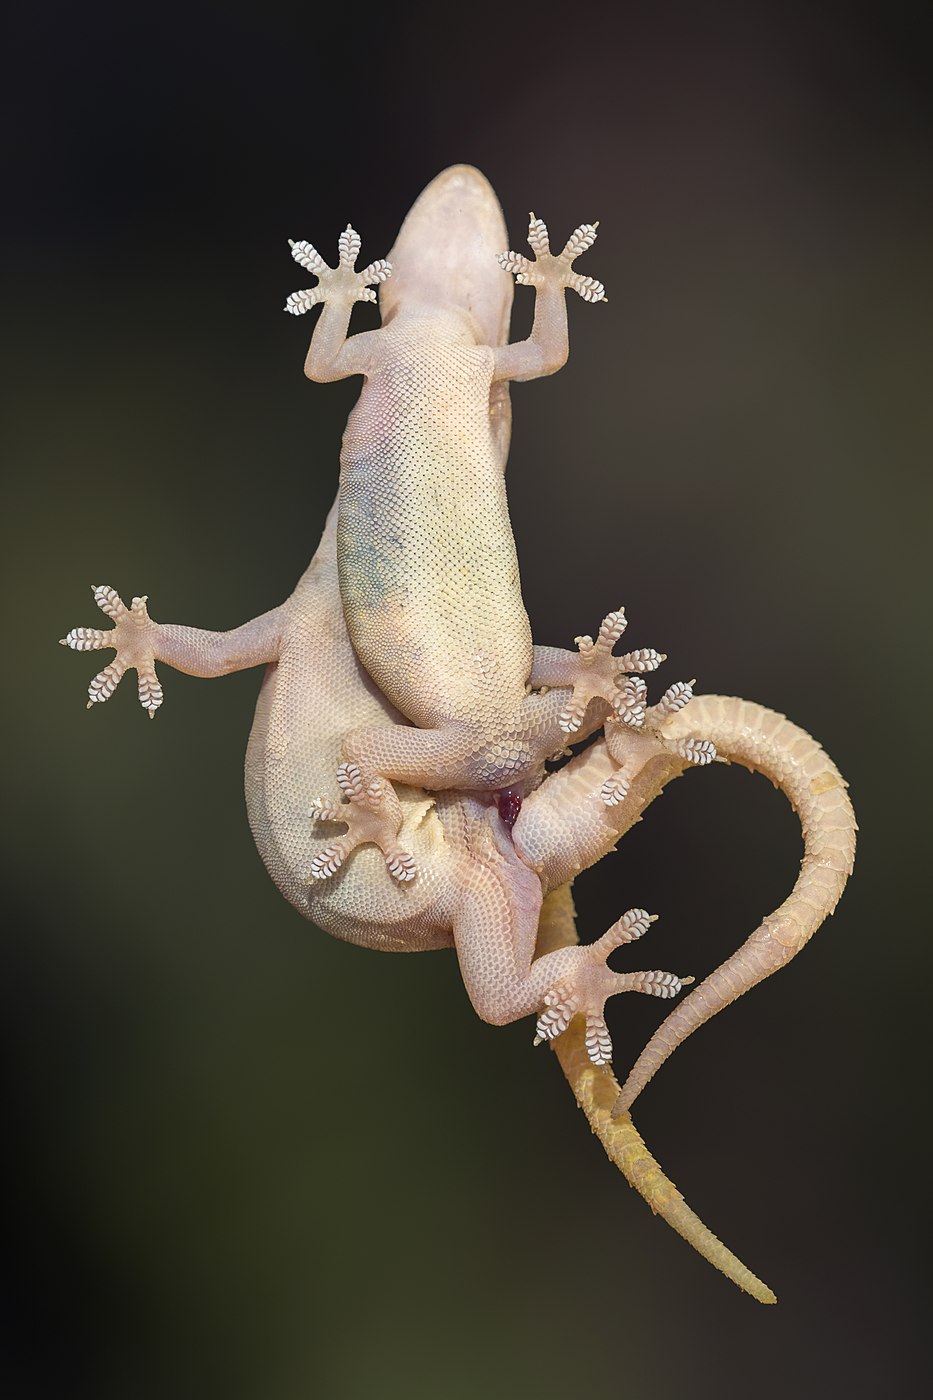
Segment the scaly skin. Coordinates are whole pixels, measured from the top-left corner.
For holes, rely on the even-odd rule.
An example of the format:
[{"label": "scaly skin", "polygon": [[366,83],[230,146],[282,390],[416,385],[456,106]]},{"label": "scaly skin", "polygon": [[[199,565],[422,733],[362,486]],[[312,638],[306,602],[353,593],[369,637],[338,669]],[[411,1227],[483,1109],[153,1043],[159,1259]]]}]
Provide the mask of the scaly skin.
[{"label": "scaly skin", "polygon": [[[609,721],[606,736],[554,774],[526,800],[512,835],[522,860],[536,870],[546,891],[557,889],[610,852],[668,783],[692,765],[677,749],[699,733],[715,743],[720,761],[740,763],[765,775],[786,794],[800,817],[805,844],[801,871],[788,899],[749,936],[739,950],[692,991],[662,1023],[638,1058],[619,1095],[614,1111],[624,1113],[671,1052],[706,1020],[791,960],[835,908],[854,863],[856,823],[843,778],[816,741],[780,714],[736,697],[699,696],[648,733]],[[602,789],[624,768],[628,778],[628,793],[621,803],[607,807]]]},{"label": "scaly skin", "polygon": [[707,1020],[791,960],[801,950],[828,914],[834,911],[854,864],[856,822],[843,777],[816,741],[782,715],[751,702],[720,696],[701,696],[694,705],[668,722],[667,737],[673,740],[692,728],[714,742],[722,759],[742,764],[769,777],[788,797],[800,818],[804,840],[804,854],[800,873],[789,897],[748,937],[743,945],[682,1001],[655,1032],[628,1075],[614,1111],[625,1112],[663,1062],[683,1040]]},{"label": "scaly skin", "polygon": [[[605,299],[601,285],[572,271],[572,264],[596,239],[595,225],[580,225],[560,255],[551,255],[545,225],[533,217],[529,236],[535,260],[504,252],[506,231],[495,196],[483,176],[467,167],[455,167],[432,182],[408,215],[387,263],[378,263],[383,328],[347,339],[350,312],[370,271],[331,270],[306,242],[299,245],[301,260],[320,278],[318,287],[290,298],[290,310],[303,310],[294,297],[315,297],[325,304],[306,359],[306,374],[317,381],[362,374],[364,383],[344,436],[339,490],[338,559],[344,614],[356,652],[383,694],[416,726],[359,730],[346,737],[342,752],[365,772],[428,788],[491,791],[541,779],[545,759],[563,747],[562,713],[567,697],[527,693],[533,652],[505,493],[503,443],[491,407],[508,381],[552,374],[567,360],[566,287],[593,301]],[[511,298],[511,279],[503,268],[536,288],[536,318],[528,341],[503,345]],[[621,658],[592,698],[612,699],[614,675],[625,669]],[[575,659],[568,654],[568,672],[573,683]]]},{"label": "scaly skin", "polygon": [[[330,269],[308,244],[292,245],[296,258],[319,277],[319,286],[288,299],[292,311],[324,302],[307,363],[316,378],[363,372],[371,377],[345,442],[341,490],[312,563],[285,604],[227,634],[156,623],[140,597],[128,609],[110,587],[94,590],[114,629],[76,628],[62,641],[75,650],[116,649],[116,658],[90,683],[90,708],[109,699],[127,668],[138,669],[140,702],[151,718],[163,701],[156,660],[201,677],[267,664],[246,760],[246,799],[256,843],[276,884],[299,911],[336,937],[374,948],[407,951],[454,946],[469,996],[480,1016],[497,1024],[535,1013],[537,1038],[552,1040],[575,1093],[613,1160],[657,1211],[724,1273],[763,1302],[774,1297],[690,1212],[633,1129],[627,1107],[674,1046],[712,1014],[793,956],[834,906],[851,865],[855,824],[840,775],[813,740],[782,717],[740,700],[692,696],[692,684],[676,683],[651,707],[642,677],[663,659],[649,649],[613,654],[627,621],[620,609],[608,615],[595,640],[579,637],[577,653],[531,647],[502,483],[509,433],[507,382],[553,371],[566,355],[565,286],[595,298],[597,285],[570,272],[569,263],[593,238],[580,230],[561,258],[549,254],[540,225],[531,225],[535,263],[505,253],[501,265],[538,289],[534,331],[527,342],[505,344],[511,284],[493,257],[505,234],[494,195],[478,173],[459,166],[437,178],[417,202],[393,251],[395,277],[384,262],[355,273],[358,238],[342,235],[338,269]],[[770,775],[796,805],[805,831],[804,869],[789,899],[662,1024],[621,1090],[606,1065],[612,1051],[602,1007],[619,990],[674,996],[682,982],[671,973],[616,973],[605,965],[611,951],[647,933],[653,917],[634,907],[590,946],[577,946],[569,895],[559,891],[611,848],[673,776],[713,760],[717,753]],[[449,402],[415,392],[406,408],[401,396],[406,369],[431,371],[434,344]],[[384,329],[346,339],[353,301],[371,300],[373,283],[381,285]],[[545,779],[543,757],[602,726],[606,735]],[[392,587],[371,589],[376,575]]]},{"label": "scaly skin", "polygon": [[[615,1113],[620,1090],[610,1066],[594,1066],[586,1052],[584,1020],[576,1016],[566,1032],[553,1042],[553,1047],[579,1105],[610,1158],[655,1213],[660,1216],[715,1267],[761,1303],[775,1303],[777,1297],[699,1219],[647,1149],[628,1112]],[[558,887],[544,899],[538,937],[539,954],[577,942],[573,901],[569,884]]]}]

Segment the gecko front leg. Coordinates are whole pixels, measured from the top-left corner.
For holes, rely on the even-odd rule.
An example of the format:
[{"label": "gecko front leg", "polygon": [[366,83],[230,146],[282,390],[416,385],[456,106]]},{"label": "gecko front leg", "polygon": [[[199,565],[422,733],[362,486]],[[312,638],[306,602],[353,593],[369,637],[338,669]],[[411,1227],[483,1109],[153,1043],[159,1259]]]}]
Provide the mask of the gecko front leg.
[{"label": "gecko front leg", "polygon": [[163,702],[163,690],[155,670],[155,661],[162,661],[187,674],[209,678],[273,661],[277,658],[285,620],[285,604],[231,631],[221,633],[170,624],[158,624],[148,615],[147,596],[135,597],[128,608],[117,592],[108,586],[91,587],[98,606],[116,624],[110,629],[75,627],[59,643],[79,652],[114,648],[117,656],[93,679],[88,689],[88,709],[109,699],[127,670],[137,669],[139,702],[152,719]]},{"label": "gecko front leg", "polygon": [[391,784],[378,777],[366,780],[356,763],[344,763],[337,770],[337,783],[345,800],[343,804],[334,804],[322,799],[312,800],[308,813],[313,820],[345,824],[349,831],[317,854],[311,864],[310,877],[312,881],[326,880],[333,876],[357,846],[374,843],[382,850],[388,872],[400,883],[411,881],[417,873],[413,857],[399,845],[397,838],[403,819],[401,804]]},{"label": "gecko front leg", "polygon": [[391,265],[384,259],[375,260],[359,273],[354,269],[361,246],[360,237],[349,224],[338,240],[338,266],[332,269],[313,246],[305,240],[289,240],[293,258],[318,278],[317,287],[289,294],[284,309],[295,316],[303,314],[318,304],[323,304],[323,310],[315,329],[305,362],[305,375],[314,381],[327,382],[366,372],[369,363],[368,355],[375,332],[364,333],[348,339],[347,334],[353,307],[357,302],[376,302],[376,293],[373,288],[391,277]]},{"label": "gecko front leg", "polygon": [[511,250],[498,255],[497,260],[505,270],[513,273],[519,285],[532,285],[536,291],[535,313],[532,333],[526,341],[495,347],[494,379],[524,381],[552,374],[566,364],[569,352],[565,289],[573,289],[585,302],[607,301],[602,283],[573,271],[573,262],[596,241],[598,224],[582,224],[574,230],[561,253],[551,254],[546,224],[531,213],[528,240],[534,254],[534,261]]}]

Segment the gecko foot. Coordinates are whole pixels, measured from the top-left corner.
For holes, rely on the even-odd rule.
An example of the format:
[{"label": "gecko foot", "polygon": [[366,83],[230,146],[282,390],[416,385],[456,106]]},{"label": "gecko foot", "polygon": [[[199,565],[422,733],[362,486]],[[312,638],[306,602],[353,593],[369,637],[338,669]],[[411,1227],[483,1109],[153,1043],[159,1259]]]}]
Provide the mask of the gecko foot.
[{"label": "gecko foot", "polygon": [[390,264],[383,259],[376,260],[361,271],[356,271],[355,266],[361,245],[361,238],[349,224],[338,240],[338,267],[331,268],[312,245],[304,240],[289,240],[293,258],[318,278],[318,285],[314,288],[292,293],[288,296],[284,309],[294,315],[302,315],[318,303],[332,301],[344,301],[350,304],[360,301],[375,302],[377,298],[373,287],[389,278],[392,270]]},{"label": "gecko foot", "polygon": [[580,225],[574,230],[562,251],[556,255],[550,251],[548,230],[544,222],[531,212],[528,241],[534,255],[534,261],[511,250],[497,255],[497,261],[505,270],[513,273],[518,284],[539,287],[549,284],[572,289],[585,301],[596,302],[607,300],[603,284],[593,278],[574,273],[572,263],[596,241],[598,223]]},{"label": "gecko foot", "polygon": [[638,908],[629,910],[596,942],[581,949],[583,959],[572,979],[566,979],[545,996],[545,1006],[536,1023],[535,1045],[556,1038],[566,1030],[577,1013],[585,1015],[585,1046],[590,1060],[597,1065],[607,1065],[612,1059],[612,1045],[604,1015],[605,1001],[617,992],[634,991],[667,999],[675,996],[695,979],[655,970],[623,974],[614,973],[606,964],[606,959],[616,948],[639,939],[657,918]]},{"label": "gecko foot", "polygon": [[557,720],[562,731],[568,734],[576,733],[581,728],[590,700],[597,699],[607,700],[618,718],[627,724],[638,724],[644,721],[645,713],[644,700],[646,692],[639,674],[655,670],[667,657],[651,648],[644,648],[619,656],[612,656],[613,648],[628,626],[623,608],[619,608],[606,616],[601,625],[595,642],[589,635],[575,638],[579,654],[571,696]]},{"label": "gecko foot", "polygon": [[676,755],[692,766],[706,766],[718,757],[713,741],[697,736],[669,740],[665,734],[665,724],[669,719],[687,706],[693,697],[695,681],[678,682],[668,688],[657,704],[649,707],[646,703],[646,688],[639,676],[629,676],[613,702],[613,713],[605,728],[608,752],[619,767],[601,786],[600,797],[605,806],[617,807],[628,795],[635,776],[649,759],[665,751]]},{"label": "gecko foot", "polygon": [[311,866],[309,883],[326,880],[338,871],[352,851],[361,844],[374,843],[382,850],[388,871],[397,882],[405,884],[415,878],[417,870],[413,857],[399,845],[396,839],[403,820],[402,808],[393,787],[387,780],[377,777],[367,780],[357,764],[348,761],[337,769],[337,782],[346,801],[338,804],[314,798],[307,812],[314,820],[347,824],[348,833],[329,844],[315,856]]},{"label": "gecko foot", "polygon": [[138,676],[138,694],[140,703],[152,719],[163,702],[163,692],[155,670],[155,648],[159,627],[147,614],[147,596],[135,597],[128,609],[114,589],[107,586],[91,586],[98,608],[114,620],[115,626],[108,630],[81,627],[72,629],[59,643],[77,651],[87,651],[114,648],[117,656],[92,681],[88,689],[88,709],[109,699],[127,669],[136,668]]}]

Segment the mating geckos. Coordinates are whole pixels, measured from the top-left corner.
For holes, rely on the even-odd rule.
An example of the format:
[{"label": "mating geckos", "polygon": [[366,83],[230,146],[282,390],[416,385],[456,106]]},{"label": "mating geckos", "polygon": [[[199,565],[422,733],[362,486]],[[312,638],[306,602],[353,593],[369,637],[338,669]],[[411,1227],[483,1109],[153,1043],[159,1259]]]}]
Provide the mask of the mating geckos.
[{"label": "mating geckos", "polygon": [[[567,359],[565,288],[602,301],[603,287],[571,266],[595,239],[596,225],[580,225],[561,254],[551,255],[546,228],[533,215],[529,238],[535,260],[504,252],[507,237],[496,197],[479,172],[460,165],[439,175],[415,202],[388,260],[355,272],[359,238],[347,229],[335,270],[307,243],[292,244],[293,256],[318,277],[318,286],[288,298],[292,312],[324,303],[305,366],[313,380],[363,374],[365,386],[345,433],[338,497],[317,553],[289,600],[228,634],[154,623],[142,597],[126,608],[111,588],[94,589],[115,630],[75,629],[63,641],[79,651],[115,646],[118,655],[90,685],[90,704],[108,699],[126,668],[138,668],[140,701],[152,716],[163,700],[155,660],[207,677],[262,663],[268,665],[247,753],[246,790],[251,825],[264,862],[283,893],[303,914],[337,937],[386,950],[455,946],[465,984],[478,1015],[497,1024],[535,1013],[537,1038],[553,1040],[579,1099],[610,1153],[650,1203],[722,1270],[764,1302],[774,1298],[694,1217],[641,1144],[627,1109],[662,1060],[704,1020],[792,957],[835,905],[853,862],[855,823],[842,778],[815,741],[783,717],[739,699],[694,696],[690,682],[675,683],[650,707],[643,677],[665,659],[650,648],[612,655],[627,622],[621,608],[608,614],[595,640],[579,637],[576,652],[534,647],[522,599],[503,480],[509,435],[508,382],[552,373]],[[672,776],[717,757],[760,769],[785,790],[800,814],[806,845],[802,872],[787,902],[666,1018],[619,1091],[609,1066],[611,1045],[603,1013],[606,998],[625,989],[674,996],[688,980],[660,972],[618,973],[606,965],[612,951],[646,933],[652,917],[633,907],[593,944],[577,947],[568,887],[576,874],[606,854]],[[512,274],[536,289],[535,323],[528,341],[507,344]],[[354,302],[373,299],[379,287],[382,328],[347,337]],[[546,773],[545,760],[602,728],[603,734],[556,772]]]}]

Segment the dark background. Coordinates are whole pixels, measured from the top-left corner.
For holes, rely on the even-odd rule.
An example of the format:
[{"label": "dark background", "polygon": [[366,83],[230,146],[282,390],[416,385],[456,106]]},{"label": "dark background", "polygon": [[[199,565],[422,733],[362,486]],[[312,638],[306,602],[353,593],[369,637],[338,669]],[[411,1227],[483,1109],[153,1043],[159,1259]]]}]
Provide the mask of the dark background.
[{"label": "dark background", "polygon": [[[8,1221],[3,1392],[11,1397],[356,1397],[727,1396],[915,1395],[925,1386],[929,1140],[925,1058],[930,966],[928,901],[931,246],[929,8],[924,5],[444,6],[385,12],[289,5],[71,6],[53,2],[12,12],[5,99],[5,385],[13,411],[3,516],[7,925],[2,973]],[[493,1031],[472,1014],[451,955],[406,959],[341,946],[303,923],[267,879],[246,828],[240,769],[259,673],[207,685],[162,669],[168,701],[150,726],[128,680],[104,711],[84,712],[94,661],[55,647],[70,626],[97,623],[89,583],[149,594],[154,617],[225,629],[281,601],[307,562],[335,487],[340,435],[355,385],[311,386],[300,373],[310,327],[279,309],[301,279],[284,240],[306,236],[329,254],[348,218],[362,231],[366,259],[384,254],[416,193],[447,163],[477,163],[500,192],[514,247],[533,207],[561,237],[583,218],[603,221],[585,270],[608,283],[608,307],[572,306],[572,361],[554,380],[517,387],[509,486],[527,600],[538,641],[565,644],[624,601],[633,643],[667,650],[666,676],[773,705],[819,736],[849,779],[862,830],[857,871],[837,913],[799,960],[692,1038],[643,1096],[635,1121],[692,1206],[780,1295],[770,1310],[742,1296],[647,1211],[592,1140],[551,1055],[531,1052],[531,1022]],[[785,800],[739,769],[689,775],[577,890],[586,939],[635,902],[663,915],[629,965],[707,972],[787,893],[800,855],[797,825]],[[618,1064],[629,1063],[663,1012],[647,997],[613,1004]],[[531,295],[518,290],[515,334],[529,324]]]}]

